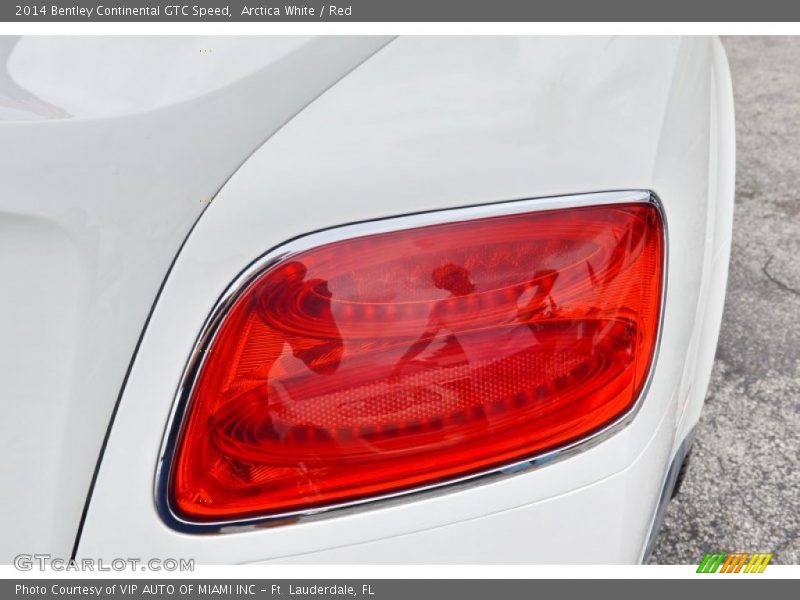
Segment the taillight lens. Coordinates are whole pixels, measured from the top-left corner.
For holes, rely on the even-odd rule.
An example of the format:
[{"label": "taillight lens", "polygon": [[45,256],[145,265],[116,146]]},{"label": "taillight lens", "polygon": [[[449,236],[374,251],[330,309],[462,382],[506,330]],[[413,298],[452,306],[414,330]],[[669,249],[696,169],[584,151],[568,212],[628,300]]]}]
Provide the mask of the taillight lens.
[{"label": "taillight lens", "polygon": [[170,504],[179,517],[193,522],[228,521],[283,514],[352,502],[434,485],[521,461],[590,436],[630,411],[645,382],[656,345],[662,288],[664,255],[662,223],[657,207],[644,202],[543,211],[441,224],[344,240],[299,252],[269,267],[241,292],[214,336],[193,386],[170,475]]}]

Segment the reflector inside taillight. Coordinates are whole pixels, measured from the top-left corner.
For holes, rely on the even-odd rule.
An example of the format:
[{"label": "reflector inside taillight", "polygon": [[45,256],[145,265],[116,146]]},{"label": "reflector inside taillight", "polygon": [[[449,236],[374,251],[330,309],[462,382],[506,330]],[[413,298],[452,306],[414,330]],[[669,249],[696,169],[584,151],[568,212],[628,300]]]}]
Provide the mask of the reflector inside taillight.
[{"label": "reflector inside taillight", "polygon": [[193,386],[170,476],[170,505],[179,516],[190,521],[227,521],[282,514],[372,498],[438,484],[511,464],[586,438],[631,410],[647,376],[656,345],[663,275],[663,232],[659,211],[650,203],[633,203],[543,211],[442,224],[344,240],[299,252],[271,266],[242,291],[216,332]]}]

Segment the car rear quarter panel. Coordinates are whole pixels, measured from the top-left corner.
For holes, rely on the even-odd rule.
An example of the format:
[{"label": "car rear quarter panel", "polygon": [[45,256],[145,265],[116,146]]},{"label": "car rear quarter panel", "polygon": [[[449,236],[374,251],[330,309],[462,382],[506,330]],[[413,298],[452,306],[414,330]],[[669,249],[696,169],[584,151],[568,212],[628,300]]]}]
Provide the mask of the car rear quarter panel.
[{"label": "car rear quarter panel", "polygon": [[[717,99],[712,95],[717,41],[705,38],[526,38],[412,37],[395,40],[325,93],[264,144],[230,179],[205,212],[178,256],[144,335],[110,435],[78,550],[83,556],[176,555],[211,563],[271,561],[390,562],[633,562],[641,559],[666,468],[676,444],[687,351],[702,330],[695,322],[717,236],[709,236],[717,226],[709,175],[717,141],[712,124]],[[620,189],[651,189],[662,199],[669,228],[668,284],[661,350],[647,397],[632,424],[606,441],[559,463],[471,489],[379,506],[332,518],[199,536],[173,531],[159,518],[154,501],[154,477],[164,430],[187,358],[209,312],[228,284],[254,259],[284,241],[311,231],[367,219],[515,199]]]}]

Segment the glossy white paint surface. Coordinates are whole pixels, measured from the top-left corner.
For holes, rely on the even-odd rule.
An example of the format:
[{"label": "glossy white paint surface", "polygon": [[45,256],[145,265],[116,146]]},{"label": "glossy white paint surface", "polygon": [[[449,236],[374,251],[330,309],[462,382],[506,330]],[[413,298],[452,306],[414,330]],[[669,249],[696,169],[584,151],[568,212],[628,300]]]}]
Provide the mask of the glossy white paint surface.
[{"label": "glossy white paint surface", "polygon": [[[223,187],[188,238],[168,278],[141,343],[110,436],[80,544],[78,556],[191,556],[204,563],[279,561],[336,562],[634,562],[641,559],[665,472],[680,438],[696,421],[715,344],[729,244],[733,173],[731,91],[724,56],[717,41],[704,38],[445,38],[396,39],[320,97],[264,144]],[[251,260],[286,240],[309,231],[367,219],[504,200],[616,189],[652,189],[664,203],[669,229],[669,277],[661,350],[647,398],[632,425],[603,443],[559,463],[470,489],[315,521],[203,537],[175,532],[161,522],[153,501],[153,479],[164,428],[184,365],[204,321],[221,292]]]},{"label": "glossy white paint surface", "polygon": [[[0,39],[0,363],[0,438],[4,447],[0,457],[0,511],[6,518],[0,542],[0,562],[8,562],[19,552],[67,555],[71,551],[101,444],[138,339],[168,268],[194,222],[224,183],[258,146],[310,101],[389,40],[385,38],[169,38],[35,37]],[[156,430],[162,428],[157,416],[133,402]],[[129,449],[131,458],[144,461],[147,450],[138,443]],[[175,367],[186,359],[175,355]]]},{"label": "glossy white paint surface", "polygon": [[0,53],[6,74],[0,111],[1,120],[17,120],[112,117],[154,110],[194,99],[232,85],[299,50],[311,40],[307,37],[168,37],[140,37],[66,36],[62,37],[0,37]]}]

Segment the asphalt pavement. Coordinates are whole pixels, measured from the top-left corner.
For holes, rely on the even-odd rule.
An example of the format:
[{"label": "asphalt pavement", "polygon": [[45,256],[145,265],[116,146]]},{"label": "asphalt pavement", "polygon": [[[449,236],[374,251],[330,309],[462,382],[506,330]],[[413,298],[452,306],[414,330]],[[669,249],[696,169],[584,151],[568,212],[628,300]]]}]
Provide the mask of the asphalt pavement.
[{"label": "asphalt pavement", "polygon": [[800,564],[800,37],[723,37],[731,68],[735,98],[737,145],[737,184],[731,264],[723,324],[712,378],[691,461],[681,492],[671,504],[651,561],[657,564],[698,564],[706,551],[754,551],[775,552],[774,563]]}]

